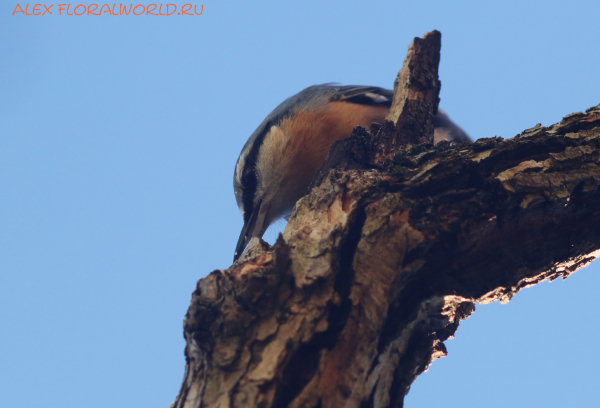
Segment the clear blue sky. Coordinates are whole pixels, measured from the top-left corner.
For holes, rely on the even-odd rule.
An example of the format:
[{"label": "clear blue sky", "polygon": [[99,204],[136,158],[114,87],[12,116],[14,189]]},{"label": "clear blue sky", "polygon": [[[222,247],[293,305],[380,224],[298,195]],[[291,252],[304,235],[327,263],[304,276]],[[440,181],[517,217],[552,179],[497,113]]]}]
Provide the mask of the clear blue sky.
[{"label": "clear blue sky", "polygon": [[[271,1],[217,1],[205,3],[202,16],[58,16],[56,2],[51,16],[11,16],[18,1],[0,1],[0,407],[73,408],[167,407],[177,394],[184,370],[182,321],[197,280],[213,270],[229,267],[242,222],[232,191],[233,165],[248,135],[279,102],[307,86],[327,82],[391,87],[411,39],[435,28],[442,32],[441,105],[472,137],[512,136],[540,122],[549,126],[565,115],[600,103],[599,2],[595,1]],[[479,306],[473,317],[462,324],[455,339],[448,341],[449,356],[436,362],[415,383],[407,399],[406,407],[600,407],[598,384],[600,321],[597,302],[600,285],[600,263],[596,263],[569,278],[522,291],[510,304]],[[265,237],[272,242],[276,233],[270,230]]]}]

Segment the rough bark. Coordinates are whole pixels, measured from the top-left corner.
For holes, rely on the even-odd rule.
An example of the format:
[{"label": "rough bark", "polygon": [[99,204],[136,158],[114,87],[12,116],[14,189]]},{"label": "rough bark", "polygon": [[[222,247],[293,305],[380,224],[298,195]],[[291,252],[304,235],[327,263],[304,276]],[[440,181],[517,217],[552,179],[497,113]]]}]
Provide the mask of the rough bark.
[{"label": "rough bark", "polygon": [[[426,81],[414,81],[415,72],[400,72],[397,82],[412,85],[396,87],[395,107],[405,104],[394,121],[370,130],[356,128],[351,137],[334,145],[309,194],[298,202],[285,231],[272,247],[255,238],[242,258],[227,270],[215,271],[199,281],[184,322],[186,366],[183,384],[175,407],[400,407],[412,381],[435,359],[447,353],[443,342],[454,334],[460,321],[471,315],[476,303],[507,302],[520,289],[550,279],[565,278],[600,255],[600,105],[585,112],[570,115],[554,126],[530,128],[512,139],[488,138],[470,144],[430,143],[431,118],[437,107],[437,62],[431,52],[410,52],[402,70],[418,67]],[[434,33],[412,44],[413,49],[428,49],[439,34]],[[412,59],[429,58],[429,65]]]}]

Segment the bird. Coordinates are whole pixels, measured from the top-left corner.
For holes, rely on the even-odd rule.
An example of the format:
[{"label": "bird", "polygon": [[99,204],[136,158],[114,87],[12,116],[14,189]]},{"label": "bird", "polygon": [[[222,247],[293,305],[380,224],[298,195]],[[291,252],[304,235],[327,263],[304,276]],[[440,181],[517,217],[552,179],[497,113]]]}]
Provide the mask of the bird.
[{"label": "bird", "polygon": [[[245,143],[235,165],[233,185],[235,197],[244,222],[234,253],[234,262],[240,257],[249,240],[253,237],[262,237],[268,226],[277,220],[290,214],[296,202],[307,193],[307,189],[318,168],[324,161],[333,142],[348,137],[356,126],[368,127],[373,123],[383,123],[390,109],[393,98],[393,91],[373,86],[342,86],[329,83],[309,87],[285,100],[266,117]],[[471,141],[469,136],[459,127],[451,121],[443,111],[439,110],[434,122],[434,143],[444,140],[459,142]]]}]

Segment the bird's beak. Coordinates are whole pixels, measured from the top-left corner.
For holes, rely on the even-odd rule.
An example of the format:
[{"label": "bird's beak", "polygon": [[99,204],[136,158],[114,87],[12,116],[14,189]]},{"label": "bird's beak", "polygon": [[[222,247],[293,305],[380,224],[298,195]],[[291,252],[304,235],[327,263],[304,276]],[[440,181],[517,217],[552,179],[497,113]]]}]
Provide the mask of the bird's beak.
[{"label": "bird's beak", "polygon": [[239,237],[234,255],[234,262],[241,256],[250,239],[255,236],[261,237],[264,232],[264,222],[265,216],[264,212],[261,212],[261,202],[259,202],[257,206],[255,206],[251,215],[246,222],[245,222]]}]

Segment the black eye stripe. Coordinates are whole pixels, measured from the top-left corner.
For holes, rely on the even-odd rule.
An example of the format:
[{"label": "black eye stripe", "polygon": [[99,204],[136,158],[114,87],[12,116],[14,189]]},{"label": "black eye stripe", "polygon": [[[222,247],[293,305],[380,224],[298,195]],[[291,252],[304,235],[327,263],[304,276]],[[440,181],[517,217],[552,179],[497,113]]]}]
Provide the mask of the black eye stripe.
[{"label": "black eye stripe", "polygon": [[254,209],[253,203],[257,187],[257,177],[255,168],[258,154],[264,138],[268,133],[273,124],[269,120],[265,125],[262,131],[256,138],[246,158],[241,180],[243,191],[242,199],[244,211],[244,221],[247,222],[251,215]]},{"label": "black eye stripe", "polygon": [[256,176],[255,172],[251,169],[246,167],[242,176],[242,183],[245,185],[251,182],[251,178]]}]

